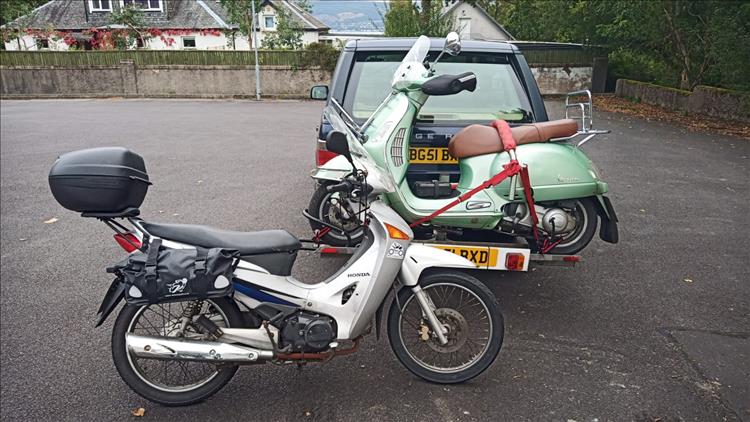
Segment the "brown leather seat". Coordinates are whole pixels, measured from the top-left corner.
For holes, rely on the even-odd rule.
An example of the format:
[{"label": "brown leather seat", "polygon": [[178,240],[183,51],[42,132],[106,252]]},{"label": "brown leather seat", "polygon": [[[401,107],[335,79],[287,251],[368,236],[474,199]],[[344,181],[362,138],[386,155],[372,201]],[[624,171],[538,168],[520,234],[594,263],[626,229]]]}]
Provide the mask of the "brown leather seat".
[{"label": "brown leather seat", "polygon": [[[485,154],[503,152],[503,146],[500,136],[495,128],[482,125],[470,125],[457,133],[451,140],[448,147],[450,154],[457,159],[471,157]],[[533,143],[547,142],[549,139],[573,136],[578,131],[578,123],[571,118],[551,121],[517,126],[511,129],[514,137],[518,145]]]}]

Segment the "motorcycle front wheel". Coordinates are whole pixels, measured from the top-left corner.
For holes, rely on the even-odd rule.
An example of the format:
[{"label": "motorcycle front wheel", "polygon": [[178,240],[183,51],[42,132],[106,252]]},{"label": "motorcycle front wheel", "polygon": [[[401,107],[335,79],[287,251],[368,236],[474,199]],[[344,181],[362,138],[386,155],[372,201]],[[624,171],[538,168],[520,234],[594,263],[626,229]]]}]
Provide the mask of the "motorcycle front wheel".
[{"label": "motorcycle front wheel", "polygon": [[419,284],[433,306],[436,316],[447,332],[447,344],[440,343],[423,313],[416,296],[410,288],[401,289],[392,303],[388,315],[388,332],[390,344],[397,358],[409,371],[426,380],[437,383],[459,383],[472,379],[488,369],[495,360],[502,346],[504,335],[504,321],[498,302],[490,290],[477,279],[467,274],[455,271],[440,271],[421,277]]},{"label": "motorcycle front wheel", "polygon": [[[341,193],[337,192],[331,193],[326,189],[330,184],[320,183],[312,197],[308,206],[308,212],[313,216],[327,223],[348,231],[350,240],[343,233],[332,230],[326,233],[321,239],[322,243],[333,246],[356,246],[361,242],[364,235],[364,230],[359,223],[359,221],[344,221],[342,214],[336,207],[335,202],[339,200]],[[326,227],[313,220],[310,220],[311,227],[314,231],[322,229]]]},{"label": "motorcycle front wheel", "polygon": [[[238,369],[236,365],[228,365],[218,366],[212,363],[189,361],[163,360],[139,358],[128,351],[126,344],[126,333],[132,333],[145,336],[172,337],[180,336],[184,338],[201,337],[195,328],[189,325],[181,330],[181,318],[187,307],[196,301],[182,301],[139,306],[127,305],[120,311],[112,332],[112,354],[115,365],[121,377],[132,390],[148,400],[168,406],[182,406],[201,402],[216,393],[230,381]],[[240,327],[242,322],[242,317],[234,302],[225,298],[203,300],[199,311],[194,312],[193,318],[203,315],[220,327]]]}]

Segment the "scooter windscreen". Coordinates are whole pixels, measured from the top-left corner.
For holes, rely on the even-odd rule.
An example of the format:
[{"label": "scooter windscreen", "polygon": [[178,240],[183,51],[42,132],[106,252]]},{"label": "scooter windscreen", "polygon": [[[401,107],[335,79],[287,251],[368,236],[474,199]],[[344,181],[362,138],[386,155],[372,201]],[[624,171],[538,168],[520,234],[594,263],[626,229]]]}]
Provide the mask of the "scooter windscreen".
[{"label": "scooter windscreen", "polygon": [[390,174],[379,166],[370,156],[366,149],[360,143],[350,127],[347,125],[337,112],[335,108],[329,105],[323,111],[324,118],[332,125],[333,129],[346,134],[350,151],[356,166],[363,168],[367,171],[367,182],[373,187],[373,194],[395,192],[396,186]]}]

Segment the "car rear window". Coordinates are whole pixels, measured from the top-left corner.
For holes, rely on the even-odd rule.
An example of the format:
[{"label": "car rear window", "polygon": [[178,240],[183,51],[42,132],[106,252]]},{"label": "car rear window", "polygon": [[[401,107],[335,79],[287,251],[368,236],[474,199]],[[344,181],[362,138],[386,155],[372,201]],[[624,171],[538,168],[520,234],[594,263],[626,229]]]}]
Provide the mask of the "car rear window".
[{"label": "car rear window", "polygon": [[[485,123],[490,120],[499,119],[520,123],[534,121],[527,96],[506,54],[462,52],[458,57],[444,56],[436,66],[436,74],[458,74],[471,71],[477,75],[477,89],[473,92],[463,92],[455,95],[430,97],[418,115],[418,120],[424,123],[467,124],[476,123]],[[393,74],[406,52],[360,52],[355,56],[355,60],[345,93],[344,106],[357,120],[366,120],[390,91],[390,84]],[[428,60],[434,60],[436,53],[431,52]]]}]

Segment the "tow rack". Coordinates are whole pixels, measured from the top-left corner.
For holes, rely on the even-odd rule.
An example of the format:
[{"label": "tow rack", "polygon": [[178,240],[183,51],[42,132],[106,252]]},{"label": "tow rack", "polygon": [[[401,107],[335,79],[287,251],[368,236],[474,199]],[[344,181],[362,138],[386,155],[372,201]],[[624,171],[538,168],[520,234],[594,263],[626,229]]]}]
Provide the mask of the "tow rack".
[{"label": "tow rack", "polygon": [[[432,241],[424,240],[411,243],[425,245],[448,251],[468,259],[477,265],[477,269],[503,271],[518,271],[523,272],[528,271],[530,264],[541,265],[572,267],[577,263],[582,261],[582,257],[578,255],[533,254],[525,243],[498,243],[476,242],[444,241]],[[341,247],[321,244],[314,250],[322,257],[327,257],[351,255],[357,251],[359,247]]]}]

